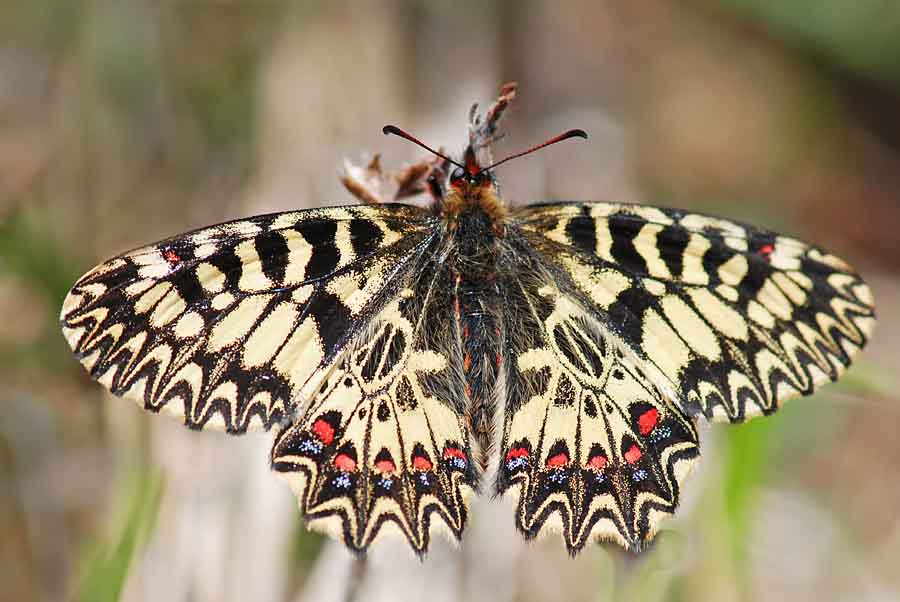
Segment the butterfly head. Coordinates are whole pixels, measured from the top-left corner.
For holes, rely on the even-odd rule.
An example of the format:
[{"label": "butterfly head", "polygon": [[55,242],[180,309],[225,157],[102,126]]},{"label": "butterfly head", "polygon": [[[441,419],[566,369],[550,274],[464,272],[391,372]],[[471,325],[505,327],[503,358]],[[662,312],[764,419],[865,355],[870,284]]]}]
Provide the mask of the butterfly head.
[{"label": "butterfly head", "polygon": [[[542,143],[483,167],[478,160],[475,151],[471,143],[466,149],[461,163],[430,147],[396,126],[385,125],[382,133],[397,135],[414,143],[441,158],[454,168],[449,177],[449,191],[446,205],[455,206],[486,203],[499,205],[500,201],[496,193],[496,180],[491,171],[503,163],[528,154],[545,147],[574,137],[587,138],[587,134],[583,130],[575,129],[567,131]],[[432,188],[439,205],[445,205],[442,188],[437,185]]]},{"label": "butterfly head", "polygon": [[483,169],[477,159],[475,151],[469,145],[464,154],[464,159],[462,165],[457,164],[450,174],[448,183],[451,189],[464,195],[471,194],[475,194],[486,189],[493,187],[495,181],[490,171]]}]

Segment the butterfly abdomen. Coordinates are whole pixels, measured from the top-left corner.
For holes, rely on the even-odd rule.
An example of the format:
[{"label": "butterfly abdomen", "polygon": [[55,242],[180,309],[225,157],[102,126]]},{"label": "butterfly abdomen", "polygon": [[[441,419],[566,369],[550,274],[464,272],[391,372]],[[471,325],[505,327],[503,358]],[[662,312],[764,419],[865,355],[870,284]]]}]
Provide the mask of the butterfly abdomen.
[{"label": "butterfly abdomen", "polygon": [[462,350],[466,400],[466,415],[480,449],[480,462],[482,469],[486,468],[492,437],[495,406],[494,395],[501,358],[499,309],[496,264],[499,241],[494,217],[476,209],[461,213],[455,220],[454,240],[457,251],[454,267],[454,311]]}]

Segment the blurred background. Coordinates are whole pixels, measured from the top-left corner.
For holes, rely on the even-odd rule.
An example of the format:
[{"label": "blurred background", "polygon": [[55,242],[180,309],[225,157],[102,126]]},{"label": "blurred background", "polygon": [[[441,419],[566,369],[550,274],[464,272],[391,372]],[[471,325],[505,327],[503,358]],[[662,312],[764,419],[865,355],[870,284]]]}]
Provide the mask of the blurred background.
[{"label": "blurred background", "polygon": [[[900,4],[886,0],[725,0],[602,2],[231,1],[227,0],[133,1],[6,0],[0,11],[0,600],[431,600],[895,600],[900,598],[900,493],[897,374],[900,347]],[[79,275],[113,254],[188,229],[251,214],[347,202],[337,176],[344,158],[362,162],[378,151],[389,171],[422,157],[418,148],[380,133],[383,123],[400,124],[432,145],[461,150],[470,103],[487,104],[508,79],[520,82],[519,98],[504,124],[510,133],[496,152],[519,150],[573,126],[590,131],[590,141],[558,146],[500,169],[504,195],[518,203],[547,199],[616,199],[682,207],[750,221],[817,242],[856,264],[873,286],[880,317],[873,341],[844,379],[764,420],[704,429],[704,462],[689,482],[681,510],[648,552],[638,557],[596,545],[571,560],[558,538],[525,544],[513,530],[512,509],[500,501],[479,501],[461,551],[440,541],[422,563],[400,546],[380,546],[363,566],[339,546],[305,531],[288,488],[267,471],[269,436],[187,432],[176,420],[153,416],[102,392],[71,356],[56,325],[61,298]]]}]

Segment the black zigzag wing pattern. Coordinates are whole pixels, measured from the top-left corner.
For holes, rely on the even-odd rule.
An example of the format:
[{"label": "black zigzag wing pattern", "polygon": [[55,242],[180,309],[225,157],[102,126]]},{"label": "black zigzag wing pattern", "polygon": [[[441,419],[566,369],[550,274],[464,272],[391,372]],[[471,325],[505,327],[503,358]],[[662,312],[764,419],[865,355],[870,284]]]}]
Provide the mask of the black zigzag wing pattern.
[{"label": "black zigzag wing pattern", "polygon": [[342,539],[351,550],[363,552],[383,533],[399,532],[418,554],[426,552],[433,529],[446,532],[459,540],[467,519],[467,497],[474,489],[477,476],[470,441],[470,429],[464,417],[465,384],[460,369],[463,344],[450,317],[454,277],[440,250],[441,240],[434,243],[415,266],[398,279],[401,284],[394,297],[377,312],[363,334],[347,348],[302,417],[278,435],[272,451],[272,465],[293,487],[308,525]]},{"label": "black zigzag wing pattern", "polygon": [[65,338],[91,375],[115,394],[136,401],[148,410],[179,415],[190,428],[218,427],[235,434],[254,427],[267,429],[295,415],[299,401],[311,398],[341,352],[383,306],[398,287],[397,277],[406,272],[435,235],[433,216],[413,206],[389,205],[328,208],[264,215],[201,229],[126,253],[100,265],[77,281],[63,303],[61,318]]},{"label": "black zigzag wing pattern", "polygon": [[734,422],[775,411],[784,400],[813,392],[819,385],[837,378],[867,341],[875,320],[871,290],[856,272],[842,259],[792,238],[718,218],[670,209],[599,202],[537,205],[523,209],[515,216],[526,238],[558,272],[567,274],[577,293],[591,304],[593,314],[644,360],[656,367],[674,386],[679,406],[689,415]]},{"label": "black zigzag wing pattern", "polygon": [[506,320],[503,345],[506,400],[496,490],[515,497],[517,527],[530,539],[545,529],[559,531],[571,553],[577,553],[589,540],[613,540],[637,550],[653,537],[661,519],[675,511],[681,486],[698,455],[698,437],[694,423],[677,402],[677,396],[665,376],[641,358],[603,321],[569,276],[538,252],[521,232],[509,230],[506,247],[510,267],[502,276]]}]

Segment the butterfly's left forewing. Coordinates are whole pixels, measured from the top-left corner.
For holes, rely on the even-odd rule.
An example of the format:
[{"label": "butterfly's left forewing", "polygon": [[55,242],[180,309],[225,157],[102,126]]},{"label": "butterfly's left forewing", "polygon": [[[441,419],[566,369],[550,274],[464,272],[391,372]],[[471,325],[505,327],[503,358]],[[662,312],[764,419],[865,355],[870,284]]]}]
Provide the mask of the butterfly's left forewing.
[{"label": "butterfly's left forewing", "polygon": [[384,205],[372,207],[339,207],[266,215],[205,228],[132,251],[103,263],[77,281],[63,303],[61,322],[66,339],[91,375],[117,395],[136,401],[150,411],[178,414],[192,428],[215,426],[236,434],[253,427],[268,428],[291,418],[303,402],[311,397],[344,349],[389,299],[401,278],[434,235],[433,223],[423,210],[404,205]]}]

